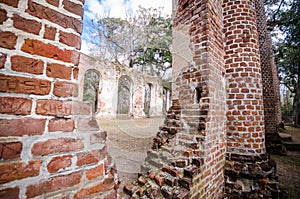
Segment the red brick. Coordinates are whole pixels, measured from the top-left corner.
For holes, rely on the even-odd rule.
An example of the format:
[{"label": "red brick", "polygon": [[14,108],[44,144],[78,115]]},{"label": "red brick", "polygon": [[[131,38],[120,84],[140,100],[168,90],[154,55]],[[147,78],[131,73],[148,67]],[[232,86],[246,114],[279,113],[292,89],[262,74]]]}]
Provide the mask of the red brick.
[{"label": "red brick", "polygon": [[32,198],[37,196],[52,192],[65,189],[69,187],[71,187],[80,183],[81,182],[82,172],[83,171],[77,171],[79,172],[75,172],[68,175],[62,175],[53,177],[43,181],[38,182],[35,184],[27,186],[26,195],[28,198]]},{"label": "red brick", "polygon": [[3,3],[9,5],[9,6],[18,7],[19,0],[0,0],[0,3]]},{"label": "red brick", "polygon": [[53,93],[55,96],[62,97],[77,97],[78,95],[78,85],[73,83],[58,81],[56,83],[55,81]]},{"label": "red brick", "polygon": [[47,66],[46,73],[48,77],[58,78],[70,80],[71,79],[72,69],[71,67],[67,67],[63,65],[59,64],[48,64]]},{"label": "red brick", "polygon": [[0,113],[5,114],[23,115],[27,115],[31,113],[31,111],[32,101],[29,99],[13,97],[0,97]]},{"label": "red brick", "polygon": [[7,55],[3,53],[0,53],[0,69],[4,68],[5,67],[6,59],[7,59]]},{"label": "red brick", "polygon": [[42,115],[62,116],[73,115],[89,115],[91,112],[90,106],[88,104],[81,102],[68,101],[50,100],[38,100],[37,103],[36,109],[36,113]]},{"label": "red brick", "polygon": [[60,31],[59,34],[59,40],[60,42],[72,47],[75,47],[76,49],[80,49],[81,43],[81,41],[80,36],[70,33],[65,33],[67,32]]},{"label": "red brick", "polygon": [[63,27],[64,28],[71,28],[75,30],[77,32],[81,34],[82,30],[82,24],[81,20],[76,19],[63,14],[57,11],[39,4],[31,1],[32,0],[29,0],[28,3],[28,10],[27,8],[26,12],[41,19],[45,19],[50,21]]},{"label": "red brick", "polygon": [[16,162],[4,163],[0,164],[0,184],[1,184],[5,183],[30,177],[38,176],[40,171],[40,169],[42,162],[41,160],[33,160],[26,163],[20,162]]},{"label": "red brick", "polygon": [[13,136],[35,135],[40,135],[44,133],[46,119],[45,119],[44,119],[22,118],[24,119],[0,119],[0,137]]},{"label": "red brick", "polygon": [[3,9],[0,8],[0,24],[4,24],[2,23],[4,22],[8,19],[7,15],[7,11]]},{"label": "red brick", "polygon": [[72,157],[74,156],[70,155],[66,155],[64,156],[60,156],[52,158],[48,165],[47,164],[47,168],[50,173],[54,173],[60,170],[60,169],[64,169],[71,166],[72,162]]},{"label": "red brick", "polygon": [[48,128],[49,132],[61,131],[64,132],[73,132],[75,128],[75,124],[73,120],[71,119],[60,119],[54,118],[56,119],[51,119],[49,122]]},{"label": "red brick", "polygon": [[23,145],[22,142],[3,142],[5,143],[0,143],[0,160],[7,160],[11,159],[20,158],[20,153],[21,155]]},{"label": "red brick", "polygon": [[56,139],[52,139],[42,142],[38,142],[34,144],[31,150],[32,154],[35,156],[54,154],[57,153],[75,151],[81,149],[85,146],[84,145],[81,139],[69,138],[60,138]]},{"label": "red brick", "polygon": [[78,75],[79,69],[78,68],[74,68],[73,71],[73,78],[77,80],[78,80]]},{"label": "red brick", "polygon": [[0,31],[0,47],[6,48],[9,49],[15,49],[15,48],[17,37],[14,33],[10,32],[6,32]]},{"label": "red brick", "polygon": [[46,0],[46,2],[54,6],[58,7],[59,5],[59,0]]},{"label": "red brick", "polygon": [[56,33],[57,29],[55,27],[47,26],[46,24],[45,29],[45,30],[43,38],[51,40],[55,40]]},{"label": "red brick", "polygon": [[74,3],[68,0],[64,0],[63,3],[64,9],[77,15],[82,16],[83,16],[83,6],[80,4]]},{"label": "red brick", "polygon": [[34,34],[39,35],[39,33],[41,29],[42,25],[41,23],[34,20],[26,19],[18,15],[14,14],[12,19],[13,21],[13,26],[18,29],[22,30],[26,32]]},{"label": "red brick", "polygon": [[2,92],[15,93],[33,94],[42,95],[46,95],[50,93],[51,83],[50,81],[33,78],[22,77],[18,76],[12,76],[0,74],[0,91]]},{"label": "red brick", "polygon": [[79,54],[78,52],[69,50],[63,49],[58,48],[58,47],[51,44],[47,44],[42,42],[42,41],[30,39],[25,39],[25,42],[22,47],[21,50],[28,53],[33,54],[39,55],[45,57],[72,63],[76,65],[78,65]]},{"label": "red brick", "polygon": [[14,187],[12,188],[8,188],[0,190],[0,198],[3,199],[19,199],[19,187]]},{"label": "red brick", "polygon": [[90,195],[106,192],[106,191],[111,190],[114,188],[114,180],[113,176],[110,175],[110,176],[103,181],[104,182],[99,183],[96,185],[91,187],[85,188],[82,189],[75,194],[74,199],[83,199]]},{"label": "red brick", "polygon": [[91,169],[87,169],[86,172],[86,177],[89,181],[90,180],[100,177],[104,176],[104,166],[105,165],[101,164],[96,167]]},{"label": "red brick", "polygon": [[79,166],[84,166],[82,165],[97,163],[102,160],[107,156],[107,151],[105,147],[103,150],[94,150],[90,152],[82,152],[77,154],[77,161],[76,165]]},{"label": "red brick", "polygon": [[44,62],[41,60],[39,60],[35,59],[16,55],[11,57],[11,68],[16,71],[28,73],[35,74],[43,74],[44,66]]}]

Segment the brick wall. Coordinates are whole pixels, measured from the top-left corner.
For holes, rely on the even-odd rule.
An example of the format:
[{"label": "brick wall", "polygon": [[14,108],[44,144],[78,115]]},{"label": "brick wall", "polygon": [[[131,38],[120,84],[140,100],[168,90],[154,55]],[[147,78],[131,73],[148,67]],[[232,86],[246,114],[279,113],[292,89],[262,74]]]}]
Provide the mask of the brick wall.
[{"label": "brick wall", "polygon": [[1,55],[0,78],[0,182],[0,198],[30,198],[38,196],[65,198],[80,198],[99,193],[104,197],[115,198],[114,184],[115,186],[111,160],[107,154],[107,150],[101,139],[97,144],[92,139],[95,134],[106,134],[98,130],[97,124],[91,117],[91,106],[77,101],[78,95],[78,69],[80,42],[80,37],[82,26],[83,0],[47,0],[43,1],[33,0],[0,0],[0,47]]}]

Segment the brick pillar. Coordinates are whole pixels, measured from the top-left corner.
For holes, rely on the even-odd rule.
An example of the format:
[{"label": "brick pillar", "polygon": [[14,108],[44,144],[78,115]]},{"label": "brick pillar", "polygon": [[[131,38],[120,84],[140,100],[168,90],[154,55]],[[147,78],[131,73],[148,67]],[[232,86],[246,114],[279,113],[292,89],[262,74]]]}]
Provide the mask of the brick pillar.
[{"label": "brick pillar", "polygon": [[[224,62],[222,4],[218,1],[210,0],[206,1],[200,0],[178,0],[173,19],[173,63],[172,106],[169,110],[164,124],[160,129],[154,141],[152,149],[148,153],[143,169],[147,173],[139,178],[138,183],[145,186],[144,178],[149,178],[157,182],[148,184],[149,189],[125,187],[125,191],[135,196],[144,194],[151,198],[158,198],[162,197],[169,198],[219,198],[222,194],[224,186],[223,170],[225,162],[225,152],[226,142],[225,137],[226,113],[225,75]],[[132,190],[137,190],[133,194]]]},{"label": "brick pillar", "polygon": [[263,98],[265,121],[266,143],[266,147],[268,152],[274,154],[280,154],[285,153],[284,147],[282,143],[281,138],[277,131],[278,124],[282,121],[281,117],[281,112],[280,95],[278,73],[276,65],[274,59],[271,36],[267,28],[266,18],[264,8],[264,2],[261,0],[256,0],[255,3],[257,19],[258,34],[259,36],[261,68],[262,72]]},{"label": "brick pillar", "polygon": [[228,107],[227,116],[227,159],[225,169],[225,190],[227,198],[263,198],[272,197],[276,198],[277,190],[277,184],[273,182],[275,178],[274,174],[276,170],[274,162],[270,160],[266,154],[265,143],[265,129],[263,99],[263,92],[259,48],[259,42],[256,17],[255,0],[246,0],[238,1],[224,0],[223,4],[225,33],[225,50],[226,54],[225,59],[225,63],[227,82],[227,93],[228,91],[227,102]]},{"label": "brick pillar", "polygon": [[36,1],[32,0],[1,0],[0,5],[0,47],[1,55],[0,78],[0,175],[0,198],[30,198],[34,197],[81,198],[94,194],[111,198],[115,197],[114,184],[114,178],[111,168],[111,163],[104,144],[106,136],[104,132],[100,132],[96,122],[91,119],[91,107],[87,104],[78,102],[78,66],[80,43],[80,36],[82,28],[83,0]]}]

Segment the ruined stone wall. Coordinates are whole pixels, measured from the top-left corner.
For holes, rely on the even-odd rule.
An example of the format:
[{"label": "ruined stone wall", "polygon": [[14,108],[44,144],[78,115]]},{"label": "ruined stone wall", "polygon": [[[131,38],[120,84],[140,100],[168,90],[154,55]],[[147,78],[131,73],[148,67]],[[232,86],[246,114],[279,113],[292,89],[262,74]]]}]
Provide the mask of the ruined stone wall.
[{"label": "ruined stone wall", "polygon": [[0,198],[31,198],[40,196],[45,197],[70,198],[84,198],[90,195],[97,194],[103,197],[112,198],[116,196],[114,188],[115,183],[110,161],[105,145],[106,133],[98,131],[97,124],[90,118],[91,110],[89,105],[78,101],[78,70],[80,42],[80,36],[82,29],[83,0],[57,0],[53,1],[47,0],[0,0],[0,49],[1,53],[0,80],[0,182]]},{"label": "ruined stone wall", "polygon": [[145,74],[140,71],[130,68],[126,68],[118,69],[113,63],[109,62],[105,62],[81,53],[80,55],[79,66],[80,70],[78,75],[79,83],[79,100],[83,101],[84,89],[84,76],[88,70],[92,70],[96,71],[100,76],[98,95],[98,103],[97,108],[95,113],[97,118],[114,118],[117,116],[118,92],[118,87],[119,79],[124,76],[128,77],[131,82],[131,90],[132,94],[131,107],[130,113],[127,115],[134,118],[139,118],[146,117],[144,104],[145,98],[145,90],[146,84],[151,84],[151,98],[150,111],[149,117],[162,116],[163,114],[163,94],[162,96],[163,89],[161,79],[157,77],[152,76]]}]

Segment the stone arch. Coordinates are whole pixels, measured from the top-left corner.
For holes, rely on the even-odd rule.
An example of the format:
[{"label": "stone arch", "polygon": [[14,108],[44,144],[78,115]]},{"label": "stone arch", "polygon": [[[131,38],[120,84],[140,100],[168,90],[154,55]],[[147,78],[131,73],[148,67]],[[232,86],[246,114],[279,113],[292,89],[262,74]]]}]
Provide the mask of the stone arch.
[{"label": "stone arch", "polygon": [[88,102],[91,104],[93,113],[95,113],[97,112],[99,108],[98,104],[100,100],[99,99],[99,95],[101,92],[101,76],[100,72],[94,69],[88,69],[84,74],[83,96],[83,101]]},{"label": "stone arch", "polygon": [[133,83],[132,79],[128,76],[126,75],[122,75],[124,76],[121,76],[118,82],[118,97],[117,110],[117,114],[130,114],[132,110],[132,89]]}]

